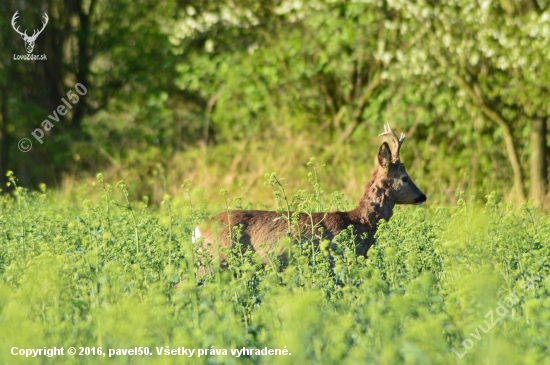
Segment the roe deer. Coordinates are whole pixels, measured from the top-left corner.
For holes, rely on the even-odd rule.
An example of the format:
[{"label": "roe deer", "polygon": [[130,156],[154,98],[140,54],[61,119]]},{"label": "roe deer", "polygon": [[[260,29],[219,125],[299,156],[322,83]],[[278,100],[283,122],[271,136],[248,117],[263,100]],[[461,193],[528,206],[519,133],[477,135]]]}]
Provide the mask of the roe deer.
[{"label": "roe deer", "polygon": [[[403,133],[399,140],[388,124],[384,126],[385,132],[379,136],[387,136],[393,145],[393,151],[385,141],[380,145],[378,153],[378,164],[370,180],[365,186],[363,196],[355,209],[345,212],[311,213],[311,216],[305,213],[299,213],[298,224],[302,237],[309,238],[315,232],[314,240],[317,245],[322,239],[331,240],[343,230],[353,225],[356,236],[355,248],[357,256],[364,255],[373,243],[378,223],[381,219],[389,220],[392,216],[395,204],[421,204],[427,200],[426,196],[414,183],[408,175],[404,165],[400,162],[399,152],[405,138]],[[221,213],[195,228],[193,239],[195,244],[201,236],[211,258],[219,257],[221,261],[225,261],[225,257],[215,249],[221,247],[231,247],[229,227],[240,227],[240,242],[244,249],[251,248],[265,261],[269,252],[273,253],[284,260],[284,252],[278,244],[279,238],[285,237],[288,229],[288,219],[281,219],[281,214],[274,211],[246,210],[237,210]],[[214,229],[215,224],[219,225],[219,230]],[[313,222],[314,230],[310,229]],[[362,238],[366,233],[366,239]]]}]

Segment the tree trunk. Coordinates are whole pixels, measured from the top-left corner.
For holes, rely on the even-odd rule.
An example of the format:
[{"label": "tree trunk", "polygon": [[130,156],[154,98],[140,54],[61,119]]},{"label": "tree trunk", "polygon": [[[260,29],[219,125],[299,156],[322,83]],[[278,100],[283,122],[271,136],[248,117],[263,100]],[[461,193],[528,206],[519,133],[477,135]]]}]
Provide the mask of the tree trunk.
[{"label": "tree trunk", "polygon": [[509,160],[513,171],[514,179],[514,189],[518,203],[523,203],[526,199],[524,188],[524,178],[519,158],[515,146],[513,134],[509,125],[499,114],[487,106],[485,105],[481,105],[481,109],[487,117],[496,122],[502,128],[505,145]]},{"label": "tree trunk", "polygon": [[[91,87],[89,81],[89,72],[91,57],[90,59],[89,48],[91,30],[90,18],[94,10],[95,0],[90,1],[88,9],[84,9],[84,3],[89,3],[82,0],[77,0],[76,4],[78,11],[77,15],[78,15],[80,23],[80,27],[77,38],[78,50],[78,69],[76,75],[76,82],[82,84],[87,88]],[[79,102],[75,105],[72,119],[71,126],[78,136],[82,136],[82,120],[88,113],[88,95],[82,95]]]},{"label": "tree trunk", "polygon": [[455,75],[455,79],[460,87],[470,95],[474,101],[480,108],[484,115],[501,127],[503,133],[503,137],[509,161],[513,170],[514,180],[514,189],[517,201],[521,203],[525,201],[526,197],[524,189],[524,178],[519,157],[516,150],[515,142],[511,127],[498,111],[491,108],[475,90],[459,75]]},{"label": "tree trunk", "polygon": [[548,174],[547,153],[547,143],[546,139],[547,135],[547,121],[543,118],[537,118],[532,121],[531,138],[530,175],[531,186],[530,189],[530,198],[534,199],[535,206],[542,207],[545,205],[547,198]]},{"label": "tree trunk", "polygon": [[8,170],[8,156],[9,148],[11,141],[9,140],[8,131],[7,124],[8,126],[8,107],[7,103],[8,99],[6,91],[3,87],[0,91],[0,158],[0,189],[4,187],[6,182],[5,175]]}]

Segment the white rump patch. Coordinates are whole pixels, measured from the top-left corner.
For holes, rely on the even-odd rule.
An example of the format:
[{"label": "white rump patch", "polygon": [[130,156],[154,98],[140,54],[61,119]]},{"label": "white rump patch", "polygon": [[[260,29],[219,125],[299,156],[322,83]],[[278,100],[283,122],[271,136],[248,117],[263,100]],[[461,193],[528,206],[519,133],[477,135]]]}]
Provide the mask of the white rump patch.
[{"label": "white rump patch", "polygon": [[192,242],[193,244],[197,243],[200,237],[202,237],[201,232],[199,226],[197,226],[194,231],[194,232],[192,236]]}]

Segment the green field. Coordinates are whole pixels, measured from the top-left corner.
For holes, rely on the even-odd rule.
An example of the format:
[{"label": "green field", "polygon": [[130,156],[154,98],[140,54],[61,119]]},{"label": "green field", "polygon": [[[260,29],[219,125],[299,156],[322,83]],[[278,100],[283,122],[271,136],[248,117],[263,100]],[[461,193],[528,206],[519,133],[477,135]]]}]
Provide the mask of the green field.
[{"label": "green field", "polygon": [[[527,203],[518,208],[502,203],[498,193],[487,195],[484,205],[460,192],[452,207],[433,206],[398,208],[390,222],[381,222],[375,246],[370,249],[367,259],[354,257],[350,231],[340,235],[332,269],[323,251],[313,251],[308,243],[290,245],[290,264],[283,268],[275,258],[265,266],[251,254],[229,253],[229,268],[220,272],[212,262],[214,275],[196,275],[200,258],[190,241],[195,224],[217,211],[241,206],[243,199],[223,192],[217,202],[208,204],[199,201],[186,181],[178,198],[165,197],[161,208],[148,206],[147,201],[138,201],[123,183],[113,188],[99,175],[95,183],[81,187],[77,201],[61,200],[43,186],[40,193],[16,187],[13,194],[0,194],[0,364],[180,364],[184,363],[233,364],[549,364],[550,328],[549,267],[550,219]],[[312,178],[302,191],[289,198],[293,205],[313,210],[348,205],[339,194],[325,194]],[[13,350],[64,347],[65,356],[29,358],[11,354]],[[127,349],[152,352],[149,356],[120,355]],[[65,354],[70,346],[77,348],[77,356]],[[166,355],[166,351],[180,348],[181,355]],[[109,349],[120,354],[109,357]]]},{"label": "green field", "polygon": [[[550,0],[52,0],[0,0],[0,364],[390,364],[550,364]],[[263,222],[278,222],[282,229],[250,224],[230,233],[226,269],[191,240],[196,226],[222,212],[245,209],[272,210],[282,215],[263,214]],[[252,225],[254,232],[278,230],[283,257],[262,257],[239,249]],[[380,221],[374,243],[366,257],[356,257],[355,237],[374,230],[371,220],[389,212],[394,202],[419,202],[428,197],[422,206],[396,206],[390,221]],[[328,222],[320,215],[283,214],[346,211],[354,208],[365,190],[364,210]],[[301,216],[325,230],[319,245],[299,230]],[[336,235],[342,221],[361,223]],[[407,141],[386,135],[387,125]],[[395,148],[389,155],[380,134]],[[402,162],[414,184],[407,177],[397,159]],[[364,188],[372,175],[377,183]]]}]

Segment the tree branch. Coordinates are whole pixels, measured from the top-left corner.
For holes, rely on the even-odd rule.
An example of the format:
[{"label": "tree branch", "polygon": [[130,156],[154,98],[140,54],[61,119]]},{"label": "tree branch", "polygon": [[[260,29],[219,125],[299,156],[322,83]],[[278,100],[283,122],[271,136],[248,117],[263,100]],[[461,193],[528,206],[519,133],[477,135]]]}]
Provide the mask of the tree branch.
[{"label": "tree branch", "polygon": [[524,179],[518,155],[516,151],[513,134],[510,126],[506,120],[495,110],[489,106],[475,90],[475,88],[471,86],[459,75],[455,75],[455,79],[460,88],[466,92],[473,100],[475,104],[479,106],[484,115],[502,128],[505,145],[510,163],[512,167],[514,175],[514,185],[518,200],[522,202],[526,200],[526,197],[524,187]]},{"label": "tree branch", "polygon": [[359,124],[360,118],[365,106],[366,101],[370,98],[376,89],[382,84],[383,81],[379,76],[374,79],[370,81],[365,90],[359,99],[357,106],[353,114],[351,122],[343,133],[340,137],[340,142],[346,141],[355,131]]}]

